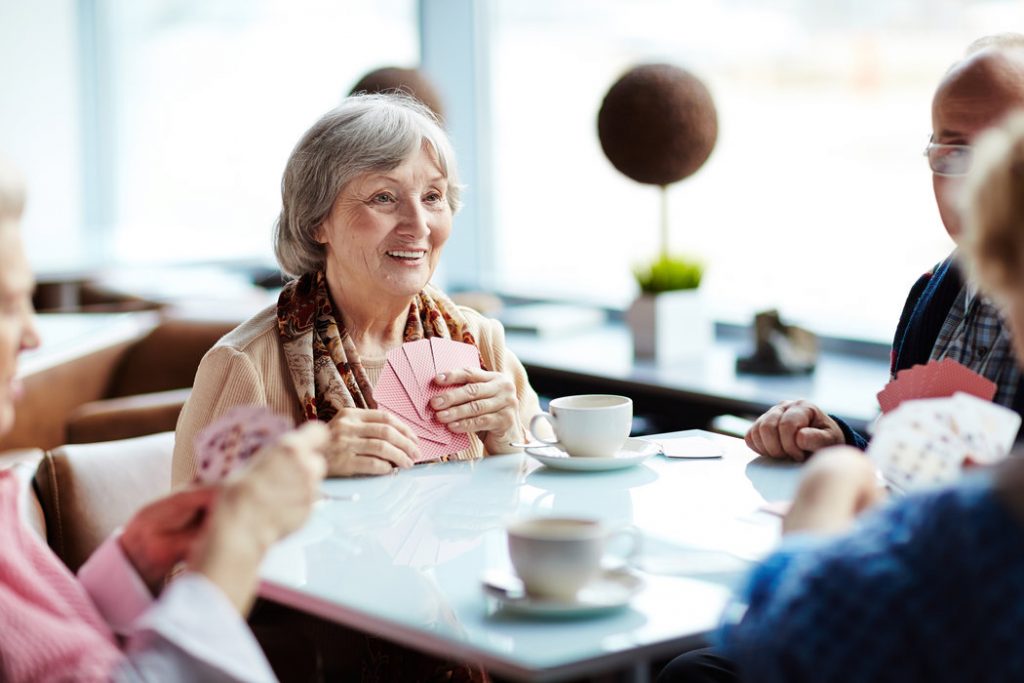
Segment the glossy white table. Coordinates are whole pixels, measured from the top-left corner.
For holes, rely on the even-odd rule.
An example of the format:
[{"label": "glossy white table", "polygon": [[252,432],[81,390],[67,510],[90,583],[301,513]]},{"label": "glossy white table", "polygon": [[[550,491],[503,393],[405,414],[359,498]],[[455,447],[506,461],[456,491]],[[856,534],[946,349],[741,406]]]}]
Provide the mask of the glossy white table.
[{"label": "glossy white table", "polygon": [[[496,456],[476,462],[425,465],[382,478],[326,481],[323,491],[336,498],[321,501],[307,526],[272,549],[262,569],[261,597],[440,656],[478,662],[496,675],[525,680],[554,680],[618,669],[639,679],[648,674],[648,662],[682,651],[715,626],[741,572],[735,568],[717,573],[723,554],[694,552],[693,546],[718,548],[747,557],[758,557],[772,548],[779,534],[780,519],[758,509],[766,501],[790,499],[797,483],[798,467],[757,458],[738,439],[694,431],[679,434],[706,436],[724,445],[725,457],[717,460],[671,460],[659,455],[634,468],[612,472],[579,473],[549,470],[524,454]],[[510,519],[530,515],[588,516],[639,527],[645,538],[639,562],[646,587],[621,611],[586,619],[546,620],[509,615],[481,591],[480,578],[486,569],[510,567],[503,528]],[[693,576],[695,566],[714,573]]]}]

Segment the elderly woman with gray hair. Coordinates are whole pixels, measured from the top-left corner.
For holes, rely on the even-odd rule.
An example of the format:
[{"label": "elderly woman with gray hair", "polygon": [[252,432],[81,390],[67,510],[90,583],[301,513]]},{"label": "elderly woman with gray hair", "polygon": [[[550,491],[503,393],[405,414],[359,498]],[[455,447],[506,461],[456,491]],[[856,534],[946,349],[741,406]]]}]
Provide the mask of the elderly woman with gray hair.
[{"label": "elderly woman with gray hair", "polygon": [[469,434],[470,447],[448,458],[472,459],[512,449],[511,443],[523,439],[523,421],[539,409],[522,364],[505,347],[502,325],[456,304],[429,283],[452,230],[452,217],[459,207],[459,184],[451,143],[429,110],[411,98],[393,95],[357,95],[323,116],[301,139],[289,158],[282,180],[282,208],[275,232],[275,249],[281,268],[294,279],[285,286],[277,304],[259,313],[220,340],[201,362],[190,398],[178,421],[173,468],[175,486],[192,481],[197,468],[192,441],[204,426],[235,405],[265,405],[300,422],[314,419],[329,423],[334,441],[328,455],[328,475],[341,476],[379,474],[410,466],[420,458],[417,437],[407,424],[377,406],[372,390],[385,365],[387,352],[408,341],[437,336],[476,345],[483,367],[440,374],[434,381],[450,388],[429,403],[438,420],[454,432]]}]

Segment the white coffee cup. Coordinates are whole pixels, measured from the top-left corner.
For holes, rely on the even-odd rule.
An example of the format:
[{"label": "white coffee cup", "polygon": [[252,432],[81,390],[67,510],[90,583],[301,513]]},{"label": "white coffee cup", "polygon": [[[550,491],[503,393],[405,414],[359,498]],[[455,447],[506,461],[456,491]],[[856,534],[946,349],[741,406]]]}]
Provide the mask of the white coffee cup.
[{"label": "white coffee cup", "polygon": [[[632,422],[632,399],[623,396],[599,394],[560,397],[550,401],[548,412],[542,412],[531,418],[530,431],[534,439],[561,448],[571,456],[582,457],[610,457],[615,455],[630,434]],[[545,439],[537,434],[537,424],[542,420],[549,422],[555,432],[556,440]]]},{"label": "white coffee cup", "polygon": [[628,535],[632,541],[625,558],[633,556],[639,549],[639,535],[633,527],[615,527],[594,519],[562,517],[533,517],[514,522],[507,529],[509,555],[514,569],[522,581],[528,595],[535,597],[571,601],[575,599],[578,591],[601,573],[607,542],[615,536]]}]

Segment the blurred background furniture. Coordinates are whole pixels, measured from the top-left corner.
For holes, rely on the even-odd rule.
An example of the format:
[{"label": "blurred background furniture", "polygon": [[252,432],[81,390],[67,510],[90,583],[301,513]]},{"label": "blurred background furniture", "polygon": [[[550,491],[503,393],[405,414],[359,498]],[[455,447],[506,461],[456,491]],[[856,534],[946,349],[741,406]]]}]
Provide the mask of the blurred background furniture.
[{"label": "blurred background furniture", "polygon": [[175,423],[202,356],[221,336],[236,325],[239,319],[195,318],[169,309],[159,312],[67,314],[43,314],[38,317],[43,346],[24,355],[18,371],[25,388],[12,431],[0,440],[0,451],[31,447],[49,449],[64,443],[82,443],[125,438],[174,429]]},{"label": "blurred background furniture", "polygon": [[180,411],[190,392],[197,368],[203,356],[221,337],[237,325],[238,321],[214,321],[172,317],[165,319],[149,333],[127,348],[116,364],[111,367],[109,380],[103,396],[78,406],[68,415],[65,436],[66,443],[87,443],[128,438],[164,431],[173,431]]}]

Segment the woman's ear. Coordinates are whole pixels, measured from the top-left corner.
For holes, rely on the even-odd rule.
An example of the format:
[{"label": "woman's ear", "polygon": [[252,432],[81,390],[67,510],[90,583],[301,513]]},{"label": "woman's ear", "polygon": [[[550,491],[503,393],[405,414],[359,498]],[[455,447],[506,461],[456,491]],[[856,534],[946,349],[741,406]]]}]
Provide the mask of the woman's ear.
[{"label": "woman's ear", "polygon": [[316,241],[322,245],[325,245],[328,241],[325,236],[328,230],[327,222],[329,221],[329,217],[324,219],[321,223],[316,229],[314,233],[314,237]]}]

